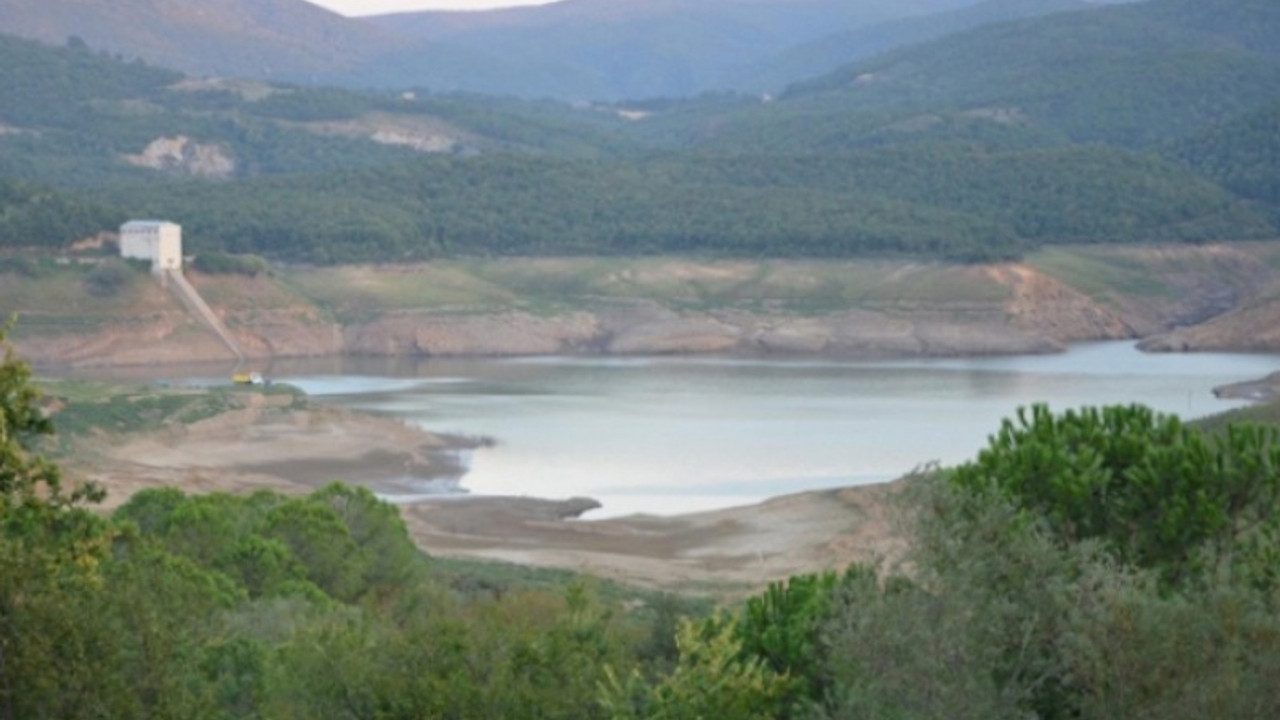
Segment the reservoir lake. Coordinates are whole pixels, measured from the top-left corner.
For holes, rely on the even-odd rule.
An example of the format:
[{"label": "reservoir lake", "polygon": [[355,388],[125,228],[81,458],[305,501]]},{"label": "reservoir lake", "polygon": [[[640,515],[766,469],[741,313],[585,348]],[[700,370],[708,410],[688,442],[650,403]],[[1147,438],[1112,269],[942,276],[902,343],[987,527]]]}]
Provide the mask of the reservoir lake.
[{"label": "reservoir lake", "polygon": [[1086,405],[1140,403],[1190,419],[1242,405],[1212,397],[1214,386],[1262,377],[1278,368],[1280,356],[1235,354],[1143,354],[1127,342],[1078,345],[1061,355],[876,361],[683,357],[634,358],[600,357],[397,360],[348,358],[274,364],[271,379],[291,383],[326,403],[395,416],[431,431],[491,437],[496,445],[471,451],[461,486],[473,493],[549,497],[589,496],[604,504],[588,518],[634,513],[672,514],[752,503],[768,497],[800,491],[891,480],[931,461],[950,465],[973,457],[1004,419],[1030,403],[1047,402],[1055,411]]}]

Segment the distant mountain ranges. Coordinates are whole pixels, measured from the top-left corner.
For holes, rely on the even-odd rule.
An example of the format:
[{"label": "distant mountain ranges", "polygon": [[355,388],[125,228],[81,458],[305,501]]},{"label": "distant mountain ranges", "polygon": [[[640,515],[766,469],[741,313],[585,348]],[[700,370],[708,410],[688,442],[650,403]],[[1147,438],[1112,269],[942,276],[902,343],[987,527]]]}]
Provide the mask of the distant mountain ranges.
[{"label": "distant mountain ranges", "polygon": [[478,13],[419,13],[350,20],[296,0],[0,0],[0,28],[47,43],[0,35],[0,247],[28,242],[48,247],[129,216],[181,217],[195,247],[309,262],[412,260],[448,254],[637,254],[670,252],[763,256],[915,255],[971,260],[1012,257],[1043,244],[1276,238],[1280,225],[1280,4],[1272,0],[1173,0],[1099,4],[1065,0],[568,0],[548,6]]}]

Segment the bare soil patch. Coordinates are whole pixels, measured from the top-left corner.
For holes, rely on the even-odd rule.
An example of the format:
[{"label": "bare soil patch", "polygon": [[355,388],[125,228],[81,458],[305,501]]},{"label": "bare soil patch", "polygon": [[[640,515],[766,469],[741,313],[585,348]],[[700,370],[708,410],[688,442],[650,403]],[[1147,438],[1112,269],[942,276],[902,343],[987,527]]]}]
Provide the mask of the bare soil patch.
[{"label": "bare soil patch", "polygon": [[671,517],[637,516],[592,521],[574,520],[584,507],[581,499],[558,502],[530,498],[466,497],[429,500],[404,507],[404,516],[417,543],[430,553],[443,556],[489,559],[528,565],[568,569],[647,587],[694,593],[730,593],[751,590],[798,573],[844,568],[854,562],[874,563],[899,559],[906,545],[894,522],[892,497],[900,485],[892,484],[802,493],[775,498],[759,504]]}]

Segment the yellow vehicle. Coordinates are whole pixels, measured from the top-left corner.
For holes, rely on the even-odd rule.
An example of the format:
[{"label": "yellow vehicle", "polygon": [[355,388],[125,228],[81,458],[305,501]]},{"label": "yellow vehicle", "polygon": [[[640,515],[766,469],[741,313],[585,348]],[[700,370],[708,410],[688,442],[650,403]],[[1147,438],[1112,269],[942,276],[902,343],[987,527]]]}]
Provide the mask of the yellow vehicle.
[{"label": "yellow vehicle", "polygon": [[246,373],[237,373],[232,376],[232,384],[255,385],[261,385],[265,383],[263,376],[257,372],[250,372]]}]

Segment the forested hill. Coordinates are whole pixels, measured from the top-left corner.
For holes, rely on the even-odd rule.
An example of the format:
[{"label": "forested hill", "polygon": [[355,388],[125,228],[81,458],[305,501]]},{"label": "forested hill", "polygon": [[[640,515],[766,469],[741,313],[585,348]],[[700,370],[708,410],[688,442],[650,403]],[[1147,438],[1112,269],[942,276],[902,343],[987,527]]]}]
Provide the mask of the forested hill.
[{"label": "forested hill", "polygon": [[424,159],[400,166],[309,178],[284,177],[237,184],[177,184],[140,194],[114,190],[106,196],[147,216],[181,217],[204,246],[309,262],[410,260],[458,254],[547,255],[689,253],[718,256],[827,257],[903,255],[966,260],[1009,259],[1043,243],[1169,241],[1272,237],[1276,231],[1260,212],[1244,206],[1220,188],[1177,165],[1148,156],[1087,148],[993,153],[961,147],[933,146],[871,152],[841,157],[655,159],[623,163],[504,155],[470,159]]},{"label": "forested hill", "polygon": [[380,53],[396,42],[394,37],[301,0],[47,0],[0,0],[0,27],[6,33],[58,44],[73,36],[87,42],[91,47],[196,73],[283,79],[328,75]]},{"label": "forested hill", "polygon": [[733,73],[776,53],[836,31],[850,30],[897,18],[944,11],[971,4],[978,0],[567,0],[529,8],[462,13],[426,12],[374,18],[347,18],[300,0],[40,0],[0,0],[0,27],[6,32],[57,44],[75,35],[93,47],[170,66],[199,75],[233,75],[261,80],[387,88],[424,87],[526,97],[595,100],[654,95],[683,95],[724,88]]},{"label": "forested hill", "polygon": [[1243,197],[1263,202],[1275,208],[1280,207],[1280,101],[1267,107],[1228,122],[1208,127],[1177,143],[1169,150],[1170,154],[1183,160],[1204,175],[1217,181],[1225,187]]},{"label": "forested hill", "polygon": [[[477,57],[498,59],[510,66],[503,77],[459,71],[450,76],[424,68],[433,87],[537,97],[601,100],[632,98],[688,96],[708,91],[755,88],[759,69],[779,54],[792,53],[808,58],[807,45],[834,32],[873,28],[897,19],[931,15],[973,5],[977,0],[716,0],[563,0],[554,3],[486,12],[413,12],[370,18],[370,22],[388,33],[421,39],[427,48],[433,43],[470,51]],[[775,91],[792,81],[807,77],[810,66],[802,62],[794,66],[778,66],[766,90]],[[836,68],[845,57],[824,65],[825,59],[815,55],[819,73]],[[396,74],[396,69],[382,64],[370,77]],[[413,65],[415,51],[398,55],[396,63]],[[878,37],[893,38],[888,30]]]},{"label": "forested hill", "polygon": [[766,139],[777,140],[784,151],[828,149],[860,144],[877,132],[896,136],[978,132],[1021,139],[1033,134],[1040,140],[1107,143],[1144,148],[1191,133],[1206,124],[1226,121],[1280,97],[1280,4],[1263,0],[1151,0],[1137,4],[1105,7],[993,25],[918,46],[896,50],[790,88],[777,103],[719,122],[715,142],[724,147],[756,146]]},{"label": "forested hill", "polygon": [[[396,261],[471,254],[502,255],[690,253],[719,256],[817,257],[899,255],[971,260],[1013,257],[1043,244],[1276,238],[1276,107],[1280,105],[1278,8],[1255,0],[1154,0],[1140,5],[1105,6],[985,27],[859,63],[772,101],[730,94],[644,103],[577,105],[437,93],[381,93],[184,77],[177,73],[105,56],[75,43],[59,48],[0,37],[0,177],[62,190],[64,199],[118,217],[169,217],[185,224],[193,251],[224,250],[306,262]],[[34,238],[7,237],[6,244],[42,244]]]},{"label": "forested hill", "polygon": [[897,48],[920,43],[983,26],[1019,19],[1090,8],[1091,4],[1083,0],[985,0],[979,3],[943,12],[899,18],[867,26],[839,30],[775,54],[740,71],[730,84],[736,88],[761,92],[776,92],[797,81],[821,76],[839,67]]}]

